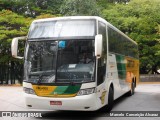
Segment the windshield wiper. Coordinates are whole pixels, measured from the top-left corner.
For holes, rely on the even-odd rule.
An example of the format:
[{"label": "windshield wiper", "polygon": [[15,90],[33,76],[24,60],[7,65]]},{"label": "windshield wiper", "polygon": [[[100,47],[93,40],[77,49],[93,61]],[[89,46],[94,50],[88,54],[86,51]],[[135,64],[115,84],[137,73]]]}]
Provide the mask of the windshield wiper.
[{"label": "windshield wiper", "polygon": [[[48,81],[51,77],[52,79],[55,74],[53,70],[49,70],[51,71],[43,71],[33,72],[29,74],[31,75],[35,75],[39,76],[38,80],[37,80],[36,84],[41,84],[42,80],[43,80],[43,76],[47,76],[50,77],[45,80]],[[53,81],[55,81],[54,79]],[[49,74],[50,73],[52,74]],[[45,78],[44,77],[44,79],[45,79]]]},{"label": "windshield wiper", "polygon": [[42,80],[43,74],[41,74],[40,76],[39,74],[39,79],[37,81],[37,85],[40,85]]}]

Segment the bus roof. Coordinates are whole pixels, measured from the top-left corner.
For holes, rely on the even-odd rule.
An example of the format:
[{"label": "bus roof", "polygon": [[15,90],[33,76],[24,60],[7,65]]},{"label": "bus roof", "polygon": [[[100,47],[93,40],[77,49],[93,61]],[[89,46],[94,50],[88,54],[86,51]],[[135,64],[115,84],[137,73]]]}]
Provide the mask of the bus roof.
[{"label": "bus roof", "polygon": [[65,17],[59,17],[49,18],[39,19],[32,21],[35,22],[39,22],[46,21],[59,20],[64,20],[77,19],[96,19],[100,20],[100,18],[102,22],[102,19],[105,21],[104,19],[97,16],[67,16]]}]

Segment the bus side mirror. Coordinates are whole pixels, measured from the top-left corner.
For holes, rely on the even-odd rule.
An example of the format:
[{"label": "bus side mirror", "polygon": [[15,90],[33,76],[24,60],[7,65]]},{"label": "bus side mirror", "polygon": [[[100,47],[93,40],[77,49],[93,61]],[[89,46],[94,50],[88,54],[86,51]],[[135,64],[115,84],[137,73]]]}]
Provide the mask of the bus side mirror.
[{"label": "bus side mirror", "polygon": [[102,36],[103,35],[99,34],[95,36],[95,55],[97,59],[101,57],[102,55],[102,42],[103,44],[102,40]]},{"label": "bus side mirror", "polygon": [[22,36],[24,37],[19,37],[13,38],[11,45],[11,51],[12,55],[14,58],[23,59],[23,57],[18,56],[18,41],[21,40],[26,40],[26,36]]}]

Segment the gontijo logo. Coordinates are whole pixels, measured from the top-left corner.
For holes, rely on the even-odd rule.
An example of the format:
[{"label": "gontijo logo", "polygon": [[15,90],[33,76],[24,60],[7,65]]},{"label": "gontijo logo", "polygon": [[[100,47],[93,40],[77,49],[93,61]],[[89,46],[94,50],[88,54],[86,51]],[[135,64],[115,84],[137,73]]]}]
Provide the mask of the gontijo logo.
[{"label": "gontijo logo", "polygon": [[37,86],[36,89],[39,90],[43,90],[41,91],[45,90],[48,90],[48,87],[43,87]]}]

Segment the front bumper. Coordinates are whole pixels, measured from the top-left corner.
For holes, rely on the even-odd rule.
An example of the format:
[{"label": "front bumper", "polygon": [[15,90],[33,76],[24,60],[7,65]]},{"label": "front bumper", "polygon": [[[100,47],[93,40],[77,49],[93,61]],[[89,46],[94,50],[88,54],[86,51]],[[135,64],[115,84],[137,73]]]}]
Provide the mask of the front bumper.
[{"label": "front bumper", "polygon": [[[24,93],[26,105],[29,108],[35,109],[52,110],[66,110],[83,111],[93,111],[99,109],[97,106],[96,99],[96,93],[91,94],[89,95],[85,95],[72,97],[66,98],[61,98],[45,97],[41,97],[36,95],[28,94]],[[61,101],[62,103],[62,105],[50,105],[50,101]]]}]

